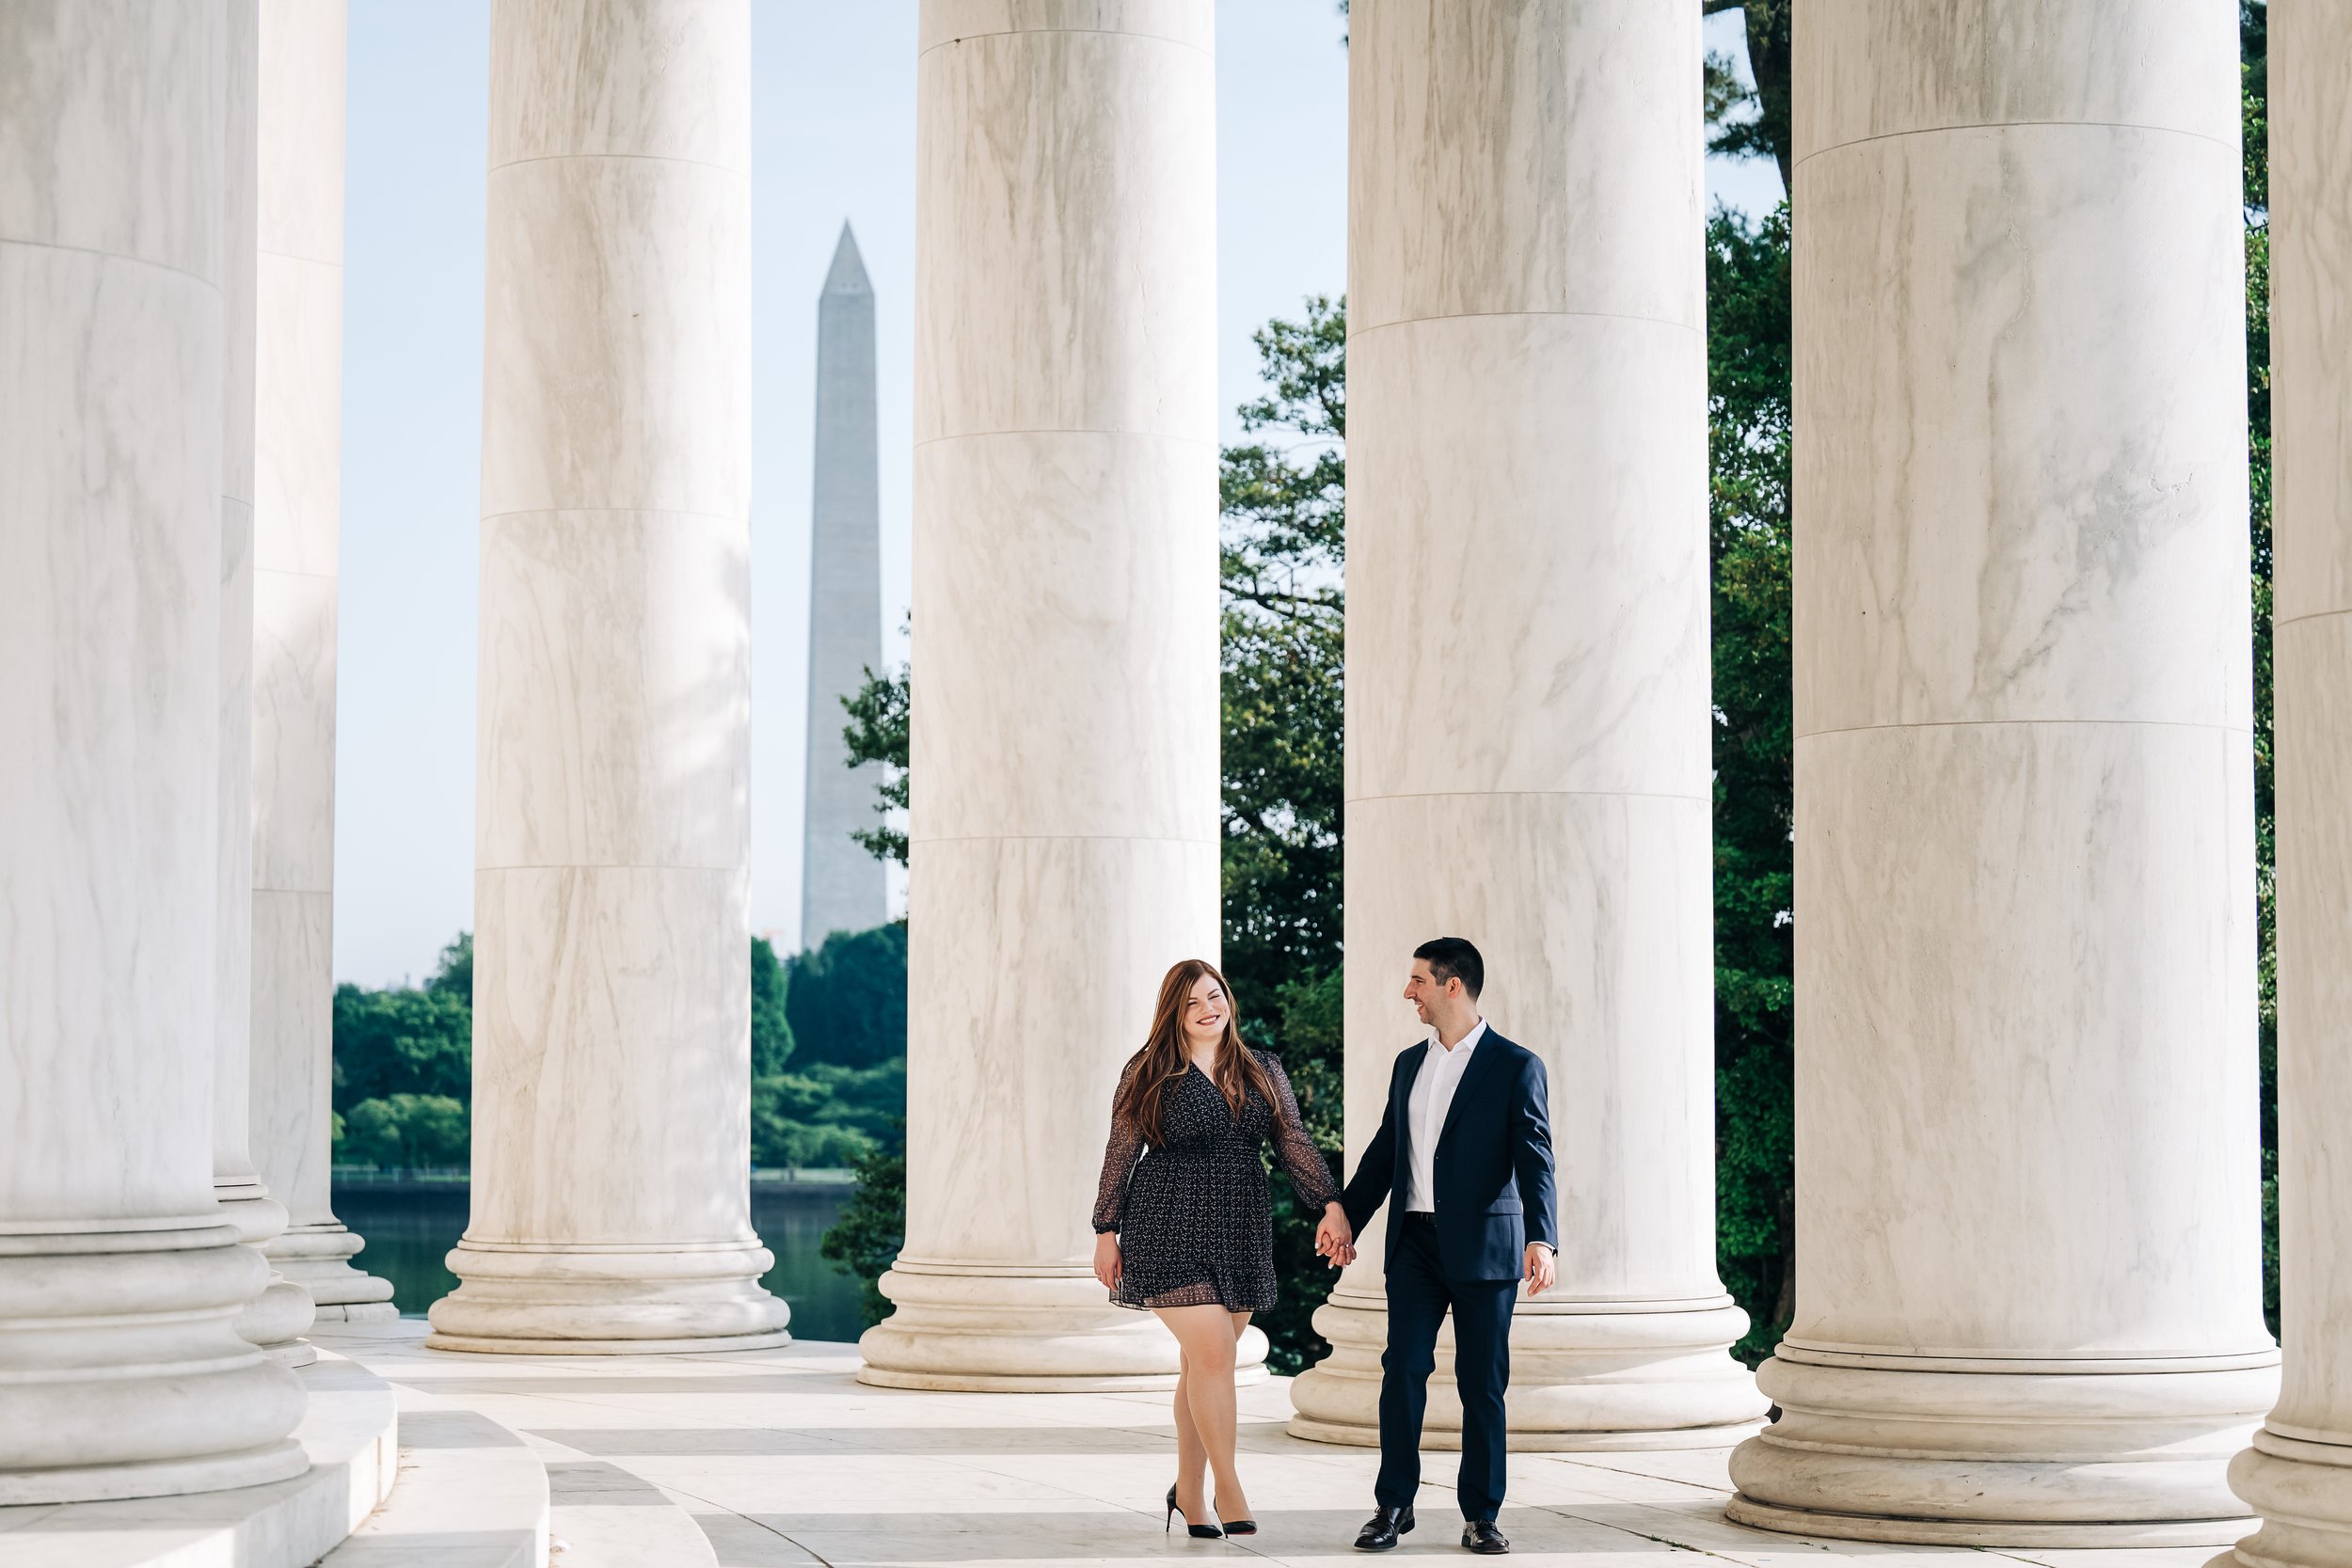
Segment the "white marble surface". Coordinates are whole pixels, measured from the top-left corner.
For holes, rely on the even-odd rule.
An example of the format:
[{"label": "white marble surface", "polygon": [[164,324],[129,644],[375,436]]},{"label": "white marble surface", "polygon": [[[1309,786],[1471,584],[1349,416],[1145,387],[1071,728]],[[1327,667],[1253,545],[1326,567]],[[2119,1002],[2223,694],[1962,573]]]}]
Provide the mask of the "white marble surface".
[{"label": "white marble surface", "polygon": [[743,0],[521,0],[493,12],[479,702],[472,1215],[451,1264],[462,1284],[431,1309],[437,1344],[532,1354],[673,1344],[719,1349],[780,1341],[788,1309],[756,1283],[771,1259],[749,1226],[747,811],[749,397],[748,9]]},{"label": "white marble surface", "polygon": [[1703,193],[1698,176],[1697,23],[1675,8],[1613,6],[1561,0],[1504,7],[1465,7],[1436,0],[1369,0],[1350,28],[1350,336],[1397,324],[1490,315],[1625,318],[1698,328],[1704,321]]},{"label": "white marble surface", "polygon": [[[1486,1018],[1546,1060],[1559,1187],[1559,1284],[1515,1313],[1509,1416],[1515,1445],[1565,1449],[1732,1440],[1765,1409],[1746,1371],[1724,1353],[1746,1324],[1715,1278],[1706,408],[1696,12],[1576,3],[1468,8],[1424,1],[1362,5],[1351,15],[1346,1098],[1351,1168],[1379,1125],[1395,1053],[1426,1032],[1399,996],[1414,945],[1442,933],[1469,937],[1486,958]],[[1317,1325],[1336,1349],[1296,1384],[1296,1433],[1342,1442],[1376,1442],[1379,1356],[1386,1338],[1378,1220]],[[1458,1444],[1459,1403],[1433,1381],[1429,1441]]]},{"label": "white marble surface", "polygon": [[[230,0],[226,8],[228,26],[223,251],[224,370],[221,406],[223,469],[217,679],[219,719],[215,921],[214,1129],[215,1193],[246,1244],[263,1246],[285,1228],[289,1212],[262,1179],[250,1150],[252,974],[253,652],[256,579],[254,549],[256,240],[258,231],[259,0]],[[292,1368],[309,1365],[316,1354],[301,1338],[312,1321],[313,1305],[307,1290],[272,1272],[266,1287],[237,1320],[238,1332]]]},{"label": "white marble surface", "polygon": [[863,1340],[868,1379],[939,1387],[1066,1388],[1167,1384],[1176,1370],[1175,1342],[1149,1317],[1109,1307],[1089,1275],[1092,1206],[1117,1070],[1142,1042],[1159,978],[1176,959],[1216,957],[1218,943],[1214,8],[1208,0],[925,0],[920,24],[918,89],[908,1237],[900,1266],[882,1282],[896,1311]]},{"label": "white marble surface", "polygon": [[2226,15],[2188,0],[1948,11],[1844,0],[1799,29],[1795,286],[1795,690],[1798,1265],[1796,1323],[1757,1381],[1785,1415],[1733,1456],[1734,1517],[1791,1531],[1984,1545],[2218,1544],[2241,1531],[2221,1469],[2273,1395],[2276,1356],[2260,1317],[2252,810],[2235,42]]},{"label": "white marble surface", "polygon": [[2095,0],[2056,8],[2032,0],[1986,0],[1965,7],[1921,7],[1905,0],[1819,0],[1807,11],[1807,39],[1792,59],[1795,154],[1800,163],[1829,148],[1922,132],[1975,126],[2054,125],[2137,127],[2202,137],[2236,149],[2240,113],[2237,75],[2214,71],[2212,61],[2236,58],[2235,17],[2228,8],[2168,0]]},{"label": "white marble surface", "polygon": [[2028,125],[1896,137],[1817,154],[1802,169],[1811,215],[1797,230],[1793,266],[1812,306],[1793,351],[1804,425],[1796,476],[1808,499],[1792,613],[1819,653],[1797,662],[1793,696],[1799,735],[1872,725],[2090,720],[2250,727],[2249,609],[2247,594],[2216,593],[2246,562],[2242,239],[2236,146],[2128,126]]},{"label": "white marble surface", "polygon": [[[413,1480],[419,1501],[448,1482],[434,1464],[454,1451],[486,1468],[539,1455],[557,1482],[551,1522],[566,1549],[555,1561],[608,1562],[645,1528],[632,1521],[682,1508],[701,1526],[721,1568],[799,1568],[803,1565],[1095,1564],[1213,1560],[1330,1565],[1366,1560],[1350,1544],[1370,1509],[1375,1454],[1285,1436],[1289,1386],[1277,1378],[1239,1390],[1241,1467],[1261,1533],[1217,1544],[1164,1533],[1158,1507],[1175,1453],[1165,1396],[1144,1390],[1032,1396],[910,1391],[860,1386],[850,1347],[813,1342],[739,1355],[486,1361],[382,1339],[337,1344],[402,1388],[405,1431],[428,1412],[504,1427],[529,1447],[415,1448],[403,1460],[416,1465],[382,1517],[400,1514]],[[2207,1553],[2174,1548],[2120,1552],[1908,1550],[1769,1534],[1724,1522],[1724,1449],[1562,1455],[1513,1451],[1502,1527],[1514,1542],[1514,1561],[1551,1568],[1773,1568],[1856,1560],[1880,1568],[2199,1568]],[[1417,1530],[1394,1556],[1397,1561],[1453,1560],[1456,1527],[1450,1455],[1426,1452]],[[412,1560],[388,1551],[384,1558],[330,1556],[326,1567]],[[568,1505],[634,1496],[636,1508]]]},{"label": "white marble surface", "polygon": [[[0,1557],[13,1568],[311,1568],[385,1500],[399,1471],[404,1490],[433,1491],[450,1515],[448,1487],[416,1486],[413,1461],[403,1463],[395,1389],[345,1357],[328,1355],[300,1373],[307,1404],[294,1436],[309,1468],[286,1480],[209,1495],[0,1508]],[[435,1568],[459,1568],[453,1557],[444,1555]]]},{"label": "white marble surface", "polygon": [[2352,1112],[2351,977],[2343,959],[2352,937],[2352,11],[2337,0],[2280,0],[2271,18],[2271,318],[2274,486],[2280,1309],[2284,1356],[2280,1402],[2229,1475],[2233,1487],[2264,1519],[2235,1554],[2239,1563],[2339,1568],[2352,1561],[2352,1348],[2344,1330],[2352,1307],[2352,1162],[2341,1132]]},{"label": "white marble surface", "polygon": [[361,1243],[336,1220],[329,1205],[337,531],[339,527],[345,34],[344,0],[262,0],[261,6],[256,300],[250,841],[253,1153],[264,1178],[290,1210],[291,1227],[265,1248],[281,1274],[302,1285],[326,1321],[393,1315],[390,1285],[350,1265]]},{"label": "white marble surface", "polygon": [[0,1376],[0,1504],[206,1491],[277,1480],[304,1463],[286,1436],[302,1414],[300,1385],[234,1332],[234,1316],[264,1288],[268,1270],[214,1202],[212,1132],[222,500],[223,241],[227,34],[219,4],[57,4],[0,10],[0,723],[11,738],[0,798],[0,1318],[11,1348]]}]

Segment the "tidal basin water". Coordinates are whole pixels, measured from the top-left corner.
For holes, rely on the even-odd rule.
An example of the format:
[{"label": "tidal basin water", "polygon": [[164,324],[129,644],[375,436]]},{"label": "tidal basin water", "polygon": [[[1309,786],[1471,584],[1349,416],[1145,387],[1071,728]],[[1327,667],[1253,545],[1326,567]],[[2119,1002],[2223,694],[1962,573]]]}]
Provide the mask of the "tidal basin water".
[{"label": "tidal basin water", "polygon": [[[395,1185],[336,1185],[332,1200],[337,1216],[367,1243],[356,1264],[394,1285],[394,1302],[404,1316],[422,1317],[432,1302],[458,1285],[444,1259],[465,1230],[469,1197],[465,1183],[414,1183]],[[847,1182],[755,1182],[751,1193],[753,1224],[776,1261],[761,1282],[791,1306],[790,1331],[799,1339],[854,1341],[862,1328],[858,1282],[818,1255],[821,1240],[852,1190]]]}]

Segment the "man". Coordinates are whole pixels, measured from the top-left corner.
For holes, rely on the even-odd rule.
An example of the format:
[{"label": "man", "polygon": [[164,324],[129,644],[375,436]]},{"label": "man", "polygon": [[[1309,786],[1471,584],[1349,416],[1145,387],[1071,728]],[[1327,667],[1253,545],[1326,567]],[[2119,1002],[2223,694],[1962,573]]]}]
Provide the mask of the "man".
[{"label": "man", "polygon": [[1317,1247],[1342,1263],[1352,1257],[1352,1241],[1386,1200],[1388,1339],[1379,1408],[1382,1459],[1375,1488],[1376,1512],[1354,1543],[1359,1550],[1389,1550],[1415,1525],[1413,1504],[1420,1481],[1419,1447],[1437,1337],[1449,1307],[1454,1318],[1456,1382],[1464,1413],[1457,1497],[1465,1521],[1461,1544],[1489,1556],[1511,1550],[1496,1523],[1505,1486],[1508,1334],[1518,1279],[1536,1294],[1554,1283],[1557,1227],[1545,1069],[1540,1058],[1488,1028],[1478,1010],[1484,961],[1470,942],[1442,937],[1417,947],[1405,994],[1435,1037],[1396,1058],[1382,1124],[1340,1199],[1346,1218],[1327,1217],[1318,1233]]}]

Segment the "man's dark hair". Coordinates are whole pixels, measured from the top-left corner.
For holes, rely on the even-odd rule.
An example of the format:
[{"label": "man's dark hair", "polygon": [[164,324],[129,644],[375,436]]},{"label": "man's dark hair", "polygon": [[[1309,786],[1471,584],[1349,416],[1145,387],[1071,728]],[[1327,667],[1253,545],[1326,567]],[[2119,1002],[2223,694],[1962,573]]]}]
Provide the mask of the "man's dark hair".
[{"label": "man's dark hair", "polygon": [[1442,937],[1423,942],[1413,951],[1413,958],[1427,961],[1432,974],[1440,984],[1458,977],[1470,997],[1475,1000],[1483,990],[1484,964],[1478,950],[1469,941],[1456,937]]}]

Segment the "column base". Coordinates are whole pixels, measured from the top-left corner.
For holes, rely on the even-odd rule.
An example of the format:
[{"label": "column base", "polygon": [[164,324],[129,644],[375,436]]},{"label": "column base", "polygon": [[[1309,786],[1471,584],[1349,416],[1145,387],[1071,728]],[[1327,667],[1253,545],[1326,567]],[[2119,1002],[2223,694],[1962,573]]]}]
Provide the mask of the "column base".
[{"label": "column base", "polygon": [[316,1349],[304,1338],[313,1326],[315,1311],[308,1291],[302,1287],[273,1273],[265,1289],[234,1321],[238,1335],[262,1349],[277,1364],[294,1370],[313,1364],[318,1359]]},{"label": "column base", "polygon": [[[1757,1432],[1768,1405],[1749,1371],[1727,1353],[1747,1327],[1747,1318],[1726,1296],[1641,1302],[1519,1301],[1514,1312],[1507,1416],[1512,1448],[1531,1451],[1598,1451],[1728,1447]],[[1379,1443],[1377,1403],[1387,1334],[1386,1298],[1343,1283],[1314,1317],[1315,1327],[1333,1346],[1332,1353],[1294,1383],[1291,1434],[1308,1440],[1372,1448]],[[1454,1384],[1451,1323],[1441,1330],[1431,1381],[1422,1446],[1435,1451],[1459,1449],[1462,1415]]]},{"label": "column base", "polygon": [[266,1483],[301,1474],[309,1461],[288,1436],[301,1418],[305,1400],[299,1380],[237,1334],[233,1322],[267,1283],[267,1266],[215,1212],[123,1223],[121,1228],[0,1234],[0,1333],[9,1352],[0,1370],[0,1507],[191,1494]]},{"label": "column base", "polygon": [[[262,1348],[277,1364],[294,1370],[315,1363],[318,1353],[305,1338],[314,1321],[314,1307],[307,1290],[286,1279],[272,1268],[266,1289],[234,1320],[239,1336]],[[215,1171],[215,1194],[225,1218],[237,1228],[240,1241],[260,1250],[285,1230],[288,1218],[286,1208],[271,1196],[258,1176],[249,1172],[225,1174]]]},{"label": "column base", "polygon": [[364,1248],[364,1240],[332,1219],[321,1222],[291,1226],[264,1244],[262,1251],[281,1276],[302,1287],[310,1296],[318,1323],[387,1321],[398,1318],[391,1283],[353,1267],[350,1259]]},{"label": "column base", "polygon": [[1786,1533],[1907,1544],[2044,1547],[2171,1546],[2228,1544],[2251,1523],[2225,1480],[2230,1460],[2277,1397],[2276,1348],[2214,1357],[2050,1360],[1885,1355],[1786,1342],[1758,1373],[1758,1386],[1783,1408],[1780,1419],[1733,1452],[1729,1468],[1737,1493],[1725,1513],[1734,1522]]},{"label": "column base", "polygon": [[2352,1440],[2337,1434],[2291,1435],[2265,1426],[2231,1463],[2228,1479],[2234,1493],[2260,1513],[2259,1529],[2213,1560],[2208,1568],[2352,1568]]},{"label": "column base", "polygon": [[449,1266],[462,1280],[457,1290],[430,1307],[429,1348],[495,1354],[633,1354],[765,1349],[789,1343],[787,1305],[757,1283],[774,1259],[757,1242],[701,1245],[637,1246],[474,1242],[469,1237],[449,1255]]},{"label": "column base", "polygon": [[[879,1386],[950,1391],[1091,1392],[1168,1389],[1175,1386],[1179,1352],[1174,1338],[1152,1314],[1110,1305],[1101,1285],[1084,1268],[1011,1270],[901,1258],[879,1283],[895,1312],[861,1337],[859,1382]],[[1264,1381],[1267,1341],[1255,1326],[1246,1330],[1237,1351],[1236,1384]]]}]

